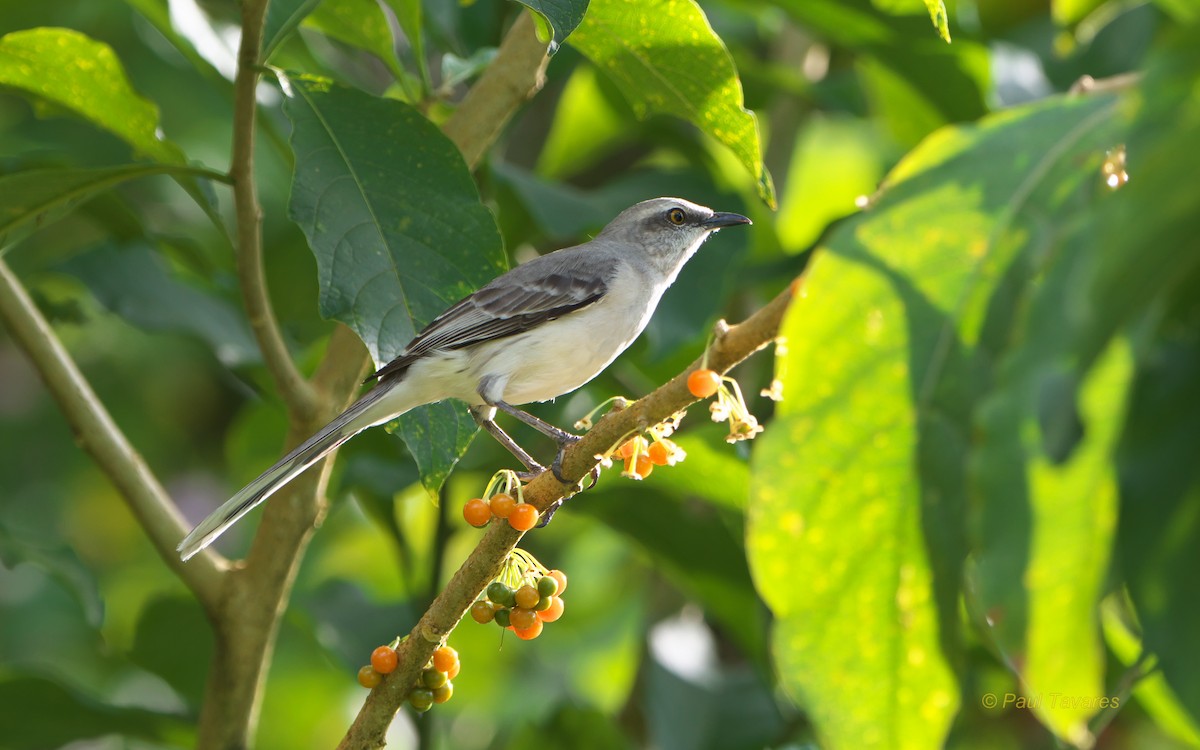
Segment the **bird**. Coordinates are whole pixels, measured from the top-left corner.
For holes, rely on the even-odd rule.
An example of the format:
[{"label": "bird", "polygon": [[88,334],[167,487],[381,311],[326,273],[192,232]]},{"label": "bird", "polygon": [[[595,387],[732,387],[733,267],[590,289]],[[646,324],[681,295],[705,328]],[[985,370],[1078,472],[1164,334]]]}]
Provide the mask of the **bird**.
[{"label": "bird", "polygon": [[177,550],[185,561],[204,549],[244,515],[321,458],[367,428],[388,422],[416,407],[450,398],[466,402],[474,419],[525,465],[528,477],[545,470],[494,422],[497,410],[510,414],[558,442],[559,450],[552,469],[558,478],[563,448],[580,438],[515,407],[550,400],[576,390],[598,375],[641,334],[664,293],[706,239],[722,228],[753,223],[741,214],[717,211],[676,197],[661,197],[640,202],[621,212],[590,241],[541,255],[504,273],[435,317],[397,356],[366,379],[377,384],[317,432],[244,487],[201,522],[180,543]]}]

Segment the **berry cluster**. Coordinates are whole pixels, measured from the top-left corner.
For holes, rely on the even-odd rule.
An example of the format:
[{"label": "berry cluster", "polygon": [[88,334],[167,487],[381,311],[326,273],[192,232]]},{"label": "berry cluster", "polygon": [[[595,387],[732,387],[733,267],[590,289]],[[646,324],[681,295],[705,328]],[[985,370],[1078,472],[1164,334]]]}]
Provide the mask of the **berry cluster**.
[{"label": "berry cluster", "polygon": [[[738,383],[731,378],[724,377],[712,370],[703,367],[690,373],[687,382],[690,393],[697,398],[707,398],[716,395],[717,399],[710,406],[711,415],[714,422],[729,421],[730,433],[726,438],[727,442],[732,443],[753,438],[764,429],[749,411]],[[769,395],[777,401],[782,396],[776,392],[782,387],[776,387],[773,383],[773,389]]]},{"label": "berry cluster", "polygon": [[537,525],[540,515],[537,509],[524,501],[520,480],[512,470],[502,470],[494,475],[487,485],[483,497],[470,500],[464,505],[463,512],[464,518],[470,525],[481,528],[487,525],[494,518],[506,519],[513,529],[523,532],[532,529]]},{"label": "berry cluster", "polygon": [[[432,705],[447,702],[453,695],[453,680],[459,673],[461,665],[457,651],[451,647],[444,645],[435,650],[430,660],[422,671],[417,684],[409,693],[408,700],[413,709],[422,713],[430,709]],[[358,681],[364,687],[372,689],[380,684],[384,676],[394,671],[398,665],[398,655],[393,645],[384,645],[376,648],[371,655],[370,664],[362,667],[358,673]]]},{"label": "berry cluster", "polygon": [[563,614],[565,605],[561,596],[567,585],[566,575],[560,570],[545,570],[531,555],[517,548],[510,558],[503,573],[486,588],[484,597],[476,601],[470,609],[471,618],[481,624],[496,622],[499,626],[512,631],[523,640],[532,640],[540,635],[545,623],[557,621]]}]

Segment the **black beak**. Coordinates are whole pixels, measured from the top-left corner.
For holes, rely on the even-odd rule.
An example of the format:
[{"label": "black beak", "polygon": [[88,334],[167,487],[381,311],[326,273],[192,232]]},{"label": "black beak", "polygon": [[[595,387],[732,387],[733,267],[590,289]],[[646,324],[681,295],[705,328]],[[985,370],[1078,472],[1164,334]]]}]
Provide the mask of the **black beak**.
[{"label": "black beak", "polygon": [[740,225],[749,225],[753,222],[748,218],[742,215],[736,213],[720,212],[715,212],[712,216],[701,222],[701,226],[714,230],[729,226]]}]

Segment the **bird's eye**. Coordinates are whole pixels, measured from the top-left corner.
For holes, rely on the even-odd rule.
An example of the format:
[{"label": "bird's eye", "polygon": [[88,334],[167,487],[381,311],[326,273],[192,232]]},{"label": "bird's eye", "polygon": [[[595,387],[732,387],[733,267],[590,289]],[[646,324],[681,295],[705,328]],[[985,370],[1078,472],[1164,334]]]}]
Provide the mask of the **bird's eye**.
[{"label": "bird's eye", "polygon": [[686,217],[685,212],[680,208],[676,207],[671,209],[667,212],[667,218],[673,225],[680,226],[684,224]]}]

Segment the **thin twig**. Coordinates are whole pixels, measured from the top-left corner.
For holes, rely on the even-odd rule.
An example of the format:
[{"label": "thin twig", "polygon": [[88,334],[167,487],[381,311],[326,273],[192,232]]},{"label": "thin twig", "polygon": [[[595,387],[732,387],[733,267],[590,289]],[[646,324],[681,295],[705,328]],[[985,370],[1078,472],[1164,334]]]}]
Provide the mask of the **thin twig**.
[{"label": "thin twig", "polygon": [[216,553],[208,549],[185,566],[174,548],[189,528],[172,500],[115,423],[53,330],[9,267],[0,258],[0,314],[17,342],[32,362],[69,423],[77,441],[114,484],[166,564],[189,588],[210,615],[215,613],[228,563]]},{"label": "thin twig", "polygon": [[[477,546],[398,649],[400,664],[369,696],[338,749],[351,750],[382,747],[388,726],[436,647],[447,637],[482,591],[499,572],[505,560],[523,535],[504,523],[493,523]],[[624,409],[607,414],[578,442],[566,450],[562,471],[568,480],[581,481],[598,463],[596,456],[607,452],[630,433],[666,419],[697,401],[687,388],[687,375],[702,366],[724,373],[777,338],[779,326],[793,294],[790,287],[744,322],[730,328],[713,342],[705,354],[663,386]],[[548,470],[524,487],[524,498],[542,511],[572,492],[576,485],[559,483]]]},{"label": "thin twig", "polygon": [[319,408],[316,393],[299,371],[284,341],[269,298],[262,257],[262,210],[258,197],[254,169],[254,156],[257,109],[256,91],[260,76],[259,58],[263,35],[266,0],[246,0],[243,4],[243,24],[238,56],[238,67],[234,83],[234,115],[230,175],[232,179],[237,229],[237,265],[241,290],[248,320],[263,356],[264,362],[292,416],[299,421],[309,421]]}]

